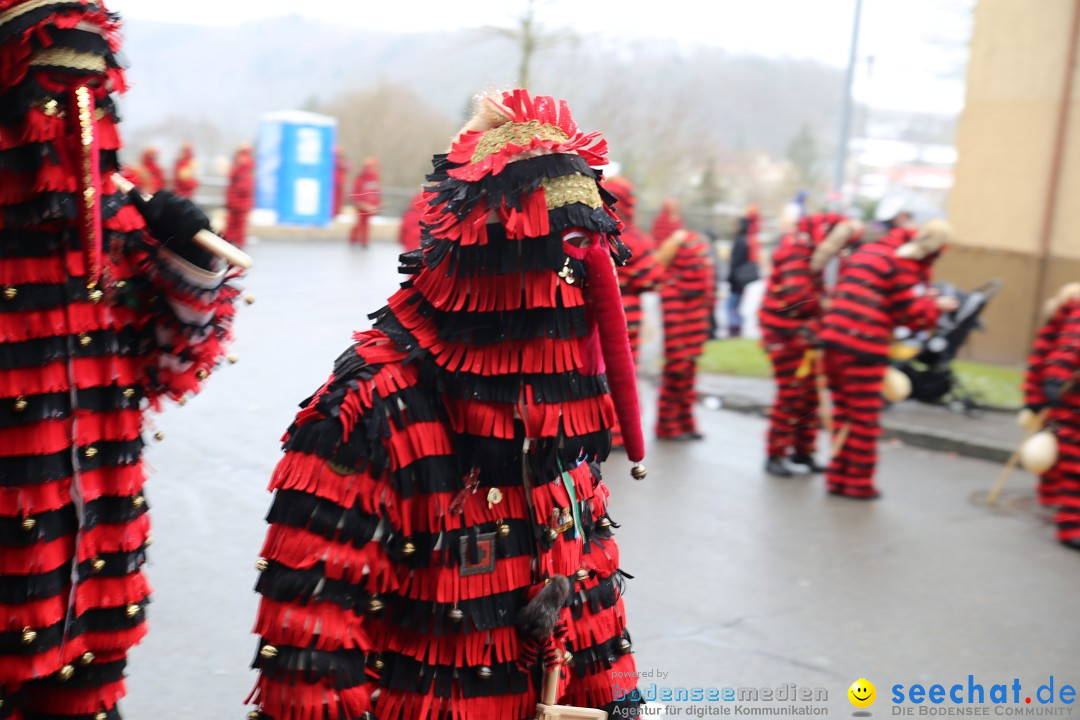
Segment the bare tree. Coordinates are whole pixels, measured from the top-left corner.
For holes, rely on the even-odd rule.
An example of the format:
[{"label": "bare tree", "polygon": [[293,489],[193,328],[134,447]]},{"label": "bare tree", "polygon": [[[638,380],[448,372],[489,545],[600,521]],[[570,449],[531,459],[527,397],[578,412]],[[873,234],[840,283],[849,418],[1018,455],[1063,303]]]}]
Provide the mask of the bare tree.
[{"label": "bare tree", "polygon": [[537,51],[576,40],[576,36],[570,31],[565,29],[545,30],[537,19],[535,0],[526,0],[525,12],[519,17],[516,27],[509,28],[492,26],[484,26],[481,31],[490,35],[504,38],[516,44],[521,50],[517,80],[519,87],[529,87],[533,57]]}]

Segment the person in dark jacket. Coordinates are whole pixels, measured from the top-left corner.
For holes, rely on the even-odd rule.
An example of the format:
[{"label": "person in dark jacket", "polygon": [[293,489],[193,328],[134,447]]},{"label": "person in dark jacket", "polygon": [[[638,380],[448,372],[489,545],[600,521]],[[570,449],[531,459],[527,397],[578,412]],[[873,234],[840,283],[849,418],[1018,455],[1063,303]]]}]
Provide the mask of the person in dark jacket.
[{"label": "person in dark jacket", "polygon": [[725,306],[729,337],[741,337],[742,319],[739,310],[743,293],[747,286],[759,279],[760,272],[757,260],[757,235],[760,222],[756,209],[752,207],[744,217],[740,218],[731,253],[727,280],[730,290]]}]

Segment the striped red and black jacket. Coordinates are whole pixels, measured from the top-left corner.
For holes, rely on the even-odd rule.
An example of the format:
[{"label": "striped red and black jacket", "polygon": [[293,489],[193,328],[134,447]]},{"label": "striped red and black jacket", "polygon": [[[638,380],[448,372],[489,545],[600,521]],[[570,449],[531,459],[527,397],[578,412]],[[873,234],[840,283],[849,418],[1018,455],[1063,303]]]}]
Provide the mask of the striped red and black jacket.
[{"label": "striped red and black jacket", "polygon": [[906,326],[915,331],[935,327],[938,316],[937,305],[931,296],[919,294],[917,287],[930,279],[925,263],[896,257],[896,250],[912,232],[898,229],[881,239],[862,246],[851,255],[843,265],[830,305],[824,314],[819,340],[824,346],[872,359],[883,361],[887,359],[895,327]]},{"label": "striped red and black jacket", "polygon": [[665,327],[665,357],[667,361],[688,359],[700,355],[702,346],[709,338],[710,327],[709,320],[714,308],[716,290],[715,267],[705,240],[695,233],[692,238],[681,245],[666,270],[664,281],[660,289]]},{"label": "striped red and black jacket", "polygon": [[822,316],[821,300],[824,290],[820,273],[812,273],[810,263],[815,245],[810,235],[801,232],[784,235],[772,256],[772,266],[759,314],[759,324],[766,335],[792,336],[802,328],[809,327]]},{"label": "striped red and black jacket", "polygon": [[1065,302],[1056,309],[1039,329],[1027,360],[1027,366],[1022,387],[1025,404],[1029,406],[1040,406],[1046,403],[1043,385],[1046,375],[1047,364],[1050,354],[1055,351],[1059,335],[1069,314],[1077,302]]}]

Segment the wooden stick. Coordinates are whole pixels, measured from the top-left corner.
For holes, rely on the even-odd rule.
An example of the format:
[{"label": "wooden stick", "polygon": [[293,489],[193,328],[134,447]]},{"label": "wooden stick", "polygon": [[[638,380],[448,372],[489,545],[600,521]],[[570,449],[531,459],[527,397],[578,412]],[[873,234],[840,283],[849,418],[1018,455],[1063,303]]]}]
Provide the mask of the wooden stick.
[{"label": "wooden stick", "polygon": [[832,445],[830,449],[830,457],[835,458],[843,448],[849,436],[851,428],[851,423],[850,421],[841,426],[838,433],[833,438]]},{"label": "wooden stick", "polygon": [[820,348],[814,351],[814,370],[816,377],[817,390],[819,395],[819,410],[822,420],[823,426],[831,437],[834,431],[834,422],[832,410],[828,393],[827,378],[824,368],[823,352]]},{"label": "wooden stick", "polygon": [[[193,240],[207,251],[226,260],[231,265],[245,269],[252,267],[253,261],[251,256],[208,230],[203,229],[197,232]],[[112,177],[114,183],[120,191],[126,194],[136,187],[120,174],[115,173]]]},{"label": "wooden stick", "polygon": [[546,672],[543,686],[542,703],[546,705],[555,705],[558,698],[558,688],[561,671],[561,666],[557,665]]},{"label": "wooden stick", "polygon": [[1025,433],[1025,437],[1017,448],[1008,459],[996,483],[987,496],[987,504],[991,506],[996,505],[997,499],[1004,488],[1007,481],[1019,463],[1021,453],[1024,443],[1029,439],[1037,432],[1042,429],[1048,416],[1049,408],[1043,408],[1036,417],[1038,430],[1034,432],[1029,431]]}]

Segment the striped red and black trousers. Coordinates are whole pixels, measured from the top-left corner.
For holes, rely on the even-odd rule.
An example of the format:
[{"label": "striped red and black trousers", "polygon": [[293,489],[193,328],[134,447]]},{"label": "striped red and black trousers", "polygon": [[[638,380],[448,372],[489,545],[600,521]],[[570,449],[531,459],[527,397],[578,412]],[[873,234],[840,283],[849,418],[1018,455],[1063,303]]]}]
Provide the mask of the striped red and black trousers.
[{"label": "striped red and black trousers", "polygon": [[[643,312],[640,295],[634,294],[625,294],[623,300],[627,323],[628,338],[633,360],[636,368],[638,362],[640,349],[640,331]],[[621,448],[623,444],[620,427],[616,421],[612,428],[612,448]]]},{"label": "striped red and black trousers", "polygon": [[771,458],[784,458],[790,454],[801,455],[814,455],[819,424],[819,397],[816,380],[817,368],[812,367],[800,378],[799,371],[813,347],[807,339],[798,335],[790,336],[766,333],[763,344],[772,364],[776,390],[772,408],[769,414],[769,426],[767,432],[767,455]]},{"label": "striped red and black trousers", "polygon": [[126,650],[119,650],[111,652],[88,653],[68,667],[70,674],[57,673],[19,685],[0,687],[0,696],[5,701],[0,707],[0,718],[11,720],[121,720],[117,705],[125,692],[124,672],[126,664]]},{"label": "striped red and black trousers", "polygon": [[1050,419],[1058,440],[1059,451],[1057,464],[1048,474],[1057,479],[1053,494],[1057,509],[1055,516],[1058,539],[1062,541],[1073,541],[1080,540],[1080,409],[1067,407],[1055,409],[1051,414]]},{"label": "striped red and black trousers", "polygon": [[693,406],[696,399],[695,385],[696,375],[696,359],[675,359],[666,361],[662,373],[656,430],[656,436],[660,438],[672,438],[696,432],[696,427],[693,412]]},{"label": "striped red and black trousers", "polygon": [[827,487],[830,492],[853,497],[866,497],[876,495],[874,480],[877,458],[877,444],[881,433],[880,416],[884,406],[882,386],[887,366],[885,361],[856,355],[828,348],[825,353],[825,366],[832,403],[834,443],[843,443],[834,454],[826,470]]}]

